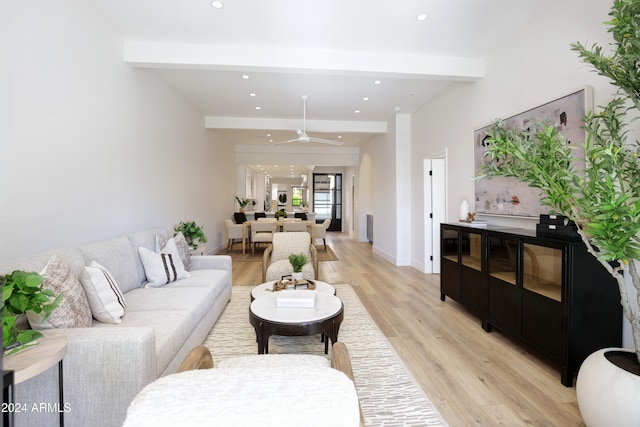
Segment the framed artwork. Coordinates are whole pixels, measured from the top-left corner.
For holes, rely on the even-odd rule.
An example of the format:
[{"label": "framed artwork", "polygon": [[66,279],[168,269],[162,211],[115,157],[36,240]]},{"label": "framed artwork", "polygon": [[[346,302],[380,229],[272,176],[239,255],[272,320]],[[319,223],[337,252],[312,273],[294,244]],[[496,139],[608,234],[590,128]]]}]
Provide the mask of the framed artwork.
[{"label": "framed artwork", "polygon": [[[540,191],[512,178],[501,177],[475,181],[475,213],[486,215],[502,215],[518,217],[538,217],[549,212],[549,208],[540,204],[541,195]],[[589,86],[576,91],[557,99],[524,112],[505,119],[505,124],[507,128],[517,127],[523,129],[534,120],[543,120],[556,126],[559,131],[574,145],[581,148],[585,141],[585,132],[583,128],[583,118],[587,111],[592,108],[592,92]],[[474,131],[474,176],[477,176],[484,154],[484,141],[491,124]]]}]

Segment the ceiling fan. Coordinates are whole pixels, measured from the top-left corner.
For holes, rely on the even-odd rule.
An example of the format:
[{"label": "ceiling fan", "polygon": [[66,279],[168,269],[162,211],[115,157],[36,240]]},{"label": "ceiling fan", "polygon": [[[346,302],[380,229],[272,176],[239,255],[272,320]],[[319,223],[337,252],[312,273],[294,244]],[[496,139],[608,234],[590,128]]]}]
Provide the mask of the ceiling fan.
[{"label": "ceiling fan", "polygon": [[303,125],[302,130],[298,129],[296,130],[298,137],[293,139],[277,142],[273,145],[285,144],[283,143],[300,142],[305,143],[314,142],[335,145],[343,145],[343,143],[339,141],[328,139],[313,137],[308,136],[306,132],[306,102],[308,98],[306,94],[302,96],[303,104]]}]

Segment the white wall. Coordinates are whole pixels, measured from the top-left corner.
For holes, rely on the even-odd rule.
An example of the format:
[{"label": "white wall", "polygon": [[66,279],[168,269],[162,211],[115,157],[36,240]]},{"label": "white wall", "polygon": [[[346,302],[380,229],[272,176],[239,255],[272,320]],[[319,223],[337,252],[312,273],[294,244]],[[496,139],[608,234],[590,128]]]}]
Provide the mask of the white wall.
[{"label": "white wall", "polygon": [[219,201],[233,197],[233,190],[220,189],[220,183],[234,174],[233,164],[229,164],[234,152],[215,132],[204,129],[204,118],[181,98],[159,77],[151,71],[131,68],[122,61],[122,39],[113,32],[82,2],[67,0],[48,2],[27,0],[19,2],[3,2],[0,14],[3,21],[0,44],[3,65],[0,69],[0,91],[3,95],[0,124],[0,260],[64,246],[79,245],[150,227],[171,227],[181,220],[194,220],[204,225],[206,234],[214,245],[223,239],[223,225]]},{"label": "white wall", "polygon": [[[607,19],[610,2],[585,2],[578,0],[566,0],[555,4],[535,22],[507,40],[486,59],[486,77],[477,83],[462,83],[450,86],[433,101],[416,112],[412,118],[412,175],[414,202],[412,224],[424,223],[423,196],[423,159],[434,153],[448,148],[448,196],[447,217],[455,222],[461,201],[467,198],[473,211],[473,131],[500,117],[507,117],[557,98],[586,85],[594,87],[594,105],[604,104],[613,92],[605,79],[596,75],[578,59],[577,54],[570,50],[570,43],[578,41],[589,44],[610,40],[602,23]],[[424,259],[423,233],[413,233],[415,240],[412,245],[414,259]],[[514,226],[533,228],[538,220],[503,220],[493,217],[489,221],[507,223]]]},{"label": "white wall", "polygon": [[[394,264],[396,263],[397,250],[396,215],[396,154],[395,147],[396,125],[394,120],[390,120],[387,134],[374,137],[360,149],[364,157],[368,157],[371,162],[372,180],[371,209],[373,216],[373,232],[374,238],[373,251]],[[363,205],[358,211],[358,218],[361,223],[360,230],[364,227],[366,232],[366,222],[367,206]]]}]

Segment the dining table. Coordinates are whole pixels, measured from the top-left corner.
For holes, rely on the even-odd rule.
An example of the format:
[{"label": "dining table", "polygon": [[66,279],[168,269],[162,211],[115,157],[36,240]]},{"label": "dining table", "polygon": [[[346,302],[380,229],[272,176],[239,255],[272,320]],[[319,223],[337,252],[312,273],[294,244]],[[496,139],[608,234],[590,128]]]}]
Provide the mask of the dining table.
[{"label": "dining table", "polygon": [[[311,237],[311,242],[314,243],[315,225],[315,221],[298,219],[299,218],[291,219],[283,219],[273,220],[276,225],[276,232],[282,232],[284,223],[292,221],[299,222],[306,224]],[[246,252],[246,246],[247,238],[250,233],[251,224],[264,220],[248,220],[243,223],[242,232],[242,253],[245,254]]]}]

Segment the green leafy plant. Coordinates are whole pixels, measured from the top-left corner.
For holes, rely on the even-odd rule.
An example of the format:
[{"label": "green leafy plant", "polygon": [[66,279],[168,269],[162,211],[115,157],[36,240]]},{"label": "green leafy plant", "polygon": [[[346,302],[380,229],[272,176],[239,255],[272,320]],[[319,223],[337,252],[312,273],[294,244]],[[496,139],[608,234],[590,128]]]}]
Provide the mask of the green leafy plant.
[{"label": "green leafy plant", "polygon": [[32,311],[43,315],[44,319],[48,318],[52,312],[59,304],[63,297],[62,293],[55,295],[53,291],[42,287],[44,278],[37,273],[18,271],[0,277],[0,282],[2,286],[2,316],[3,348],[18,347],[11,351],[17,351],[29,343],[43,336],[40,332],[28,329],[24,330],[19,328],[18,321],[18,316]]},{"label": "green leafy plant", "polygon": [[243,208],[247,206],[250,202],[250,199],[244,198],[240,198],[237,196],[236,195],[236,200],[241,208]]},{"label": "green leafy plant", "polygon": [[570,46],[584,62],[591,65],[598,74],[609,78],[618,89],[615,97],[598,112],[589,112],[584,118],[584,127],[587,137],[584,147],[584,166],[572,161],[574,148],[553,125],[539,122],[527,130],[506,129],[503,122],[498,121],[493,124],[486,140],[486,160],[481,169],[482,177],[513,177],[541,190],[543,204],[549,206],[553,212],[565,215],[578,225],[580,234],[590,253],[594,255],[617,281],[624,314],[631,324],[637,357],[640,363],[640,313],[631,307],[624,277],[628,272],[640,303],[640,278],[637,263],[640,258],[640,165],[639,161],[640,143],[628,140],[631,117],[640,113],[640,81],[638,64],[640,56],[640,0],[614,0],[610,13],[611,19],[605,23],[615,42],[611,46],[611,55],[607,56],[603,48],[597,45],[588,48],[578,42]]},{"label": "green leafy plant", "polygon": [[189,245],[192,249],[196,249],[199,243],[205,243],[208,241],[203,231],[203,227],[196,224],[195,221],[187,222],[183,222],[181,221],[178,226],[174,226],[174,236],[181,231]]},{"label": "green leafy plant", "polygon": [[287,214],[285,210],[283,209],[281,209],[275,212],[275,217],[278,218],[286,218],[287,216]]},{"label": "green leafy plant", "polygon": [[300,253],[298,254],[293,254],[289,255],[288,259],[293,268],[293,271],[296,273],[302,272],[304,265],[308,263],[308,259],[304,254]]}]

